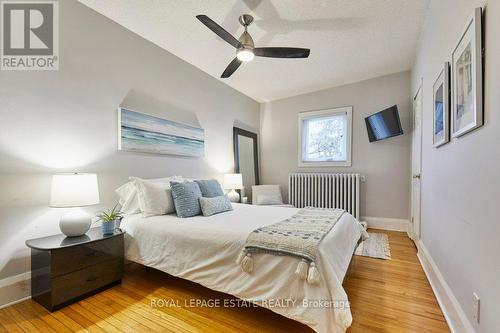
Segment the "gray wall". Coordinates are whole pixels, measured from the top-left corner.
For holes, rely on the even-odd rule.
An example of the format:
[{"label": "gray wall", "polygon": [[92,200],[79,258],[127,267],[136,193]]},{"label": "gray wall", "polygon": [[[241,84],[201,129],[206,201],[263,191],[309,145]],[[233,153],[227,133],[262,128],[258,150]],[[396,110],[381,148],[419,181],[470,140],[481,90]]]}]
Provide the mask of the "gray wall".
[{"label": "gray wall", "polygon": [[[146,177],[158,177],[176,174],[197,177],[219,174],[233,170],[232,125],[255,131],[259,129],[259,104],[206,74],[79,3],[66,0],[60,2],[60,71],[14,72],[1,72],[0,80],[0,280],[29,270],[28,252],[24,245],[26,238],[58,233],[58,219],[66,210],[48,208],[51,173],[73,171],[98,173],[102,204],[109,207],[117,200],[113,191],[131,175]],[[144,112],[201,126],[206,130],[206,157],[200,159],[117,152],[117,121],[116,108],[121,105]]]},{"label": "gray wall", "polygon": [[474,322],[472,314],[472,293],[477,292],[481,299],[481,325],[473,324],[478,332],[498,332],[500,325],[500,241],[500,225],[497,206],[500,198],[500,53],[500,1],[489,1],[486,8],[485,39],[485,78],[484,103],[485,126],[437,149],[432,148],[432,86],[445,61],[451,61],[451,55],[474,8],[484,5],[485,1],[469,0],[444,0],[431,2],[425,23],[418,55],[412,74],[412,93],[416,92],[419,82],[423,78],[423,102],[422,211],[422,241],[457,299],[470,322]]},{"label": "gray wall", "polygon": [[[261,106],[261,147],[263,184],[280,184],[284,195],[287,197],[287,173],[300,171],[339,172],[359,172],[367,177],[367,181],[361,185],[361,216],[408,219],[409,213],[410,144],[411,136],[410,132],[411,104],[408,92],[410,88],[410,72],[403,72],[357,83],[306,94],[267,103]],[[298,112],[331,108],[353,105],[353,122],[352,167],[299,168],[297,159],[298,139]],[[369,143],[364,118],[394,104],[398,106],[405,135],[374,143]]]}]

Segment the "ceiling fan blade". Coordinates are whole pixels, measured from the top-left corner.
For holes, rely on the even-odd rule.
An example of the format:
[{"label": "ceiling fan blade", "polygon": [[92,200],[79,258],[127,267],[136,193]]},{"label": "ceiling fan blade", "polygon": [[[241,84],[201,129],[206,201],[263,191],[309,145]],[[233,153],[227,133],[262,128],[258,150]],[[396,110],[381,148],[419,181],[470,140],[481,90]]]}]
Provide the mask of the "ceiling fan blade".
[{"label": "ceiling fan blade", "polygon": [[238,68],[241,64],[242,63],[238,58],[234,58],[234,60],[228,65],[224,71],[221,76],[221,78],[227,78],[231,76]]},{"label": "ceiling fan blade", "polygon": [[209,16],[203,15],[197,15],[196,17],[206,26],[215,33],[221,38],[233,46],[233,47],[238,48],[241,46],[239,41],[233,36],[219,25],[208,17]]},{"label": "ceiling fan blade", "polygon": [[300,48],[278,47],[264,47],[262,48],[255,48],[254,51],[255,56],[265,57],[282,58],[307,58],[310,53],[310,49]]}]

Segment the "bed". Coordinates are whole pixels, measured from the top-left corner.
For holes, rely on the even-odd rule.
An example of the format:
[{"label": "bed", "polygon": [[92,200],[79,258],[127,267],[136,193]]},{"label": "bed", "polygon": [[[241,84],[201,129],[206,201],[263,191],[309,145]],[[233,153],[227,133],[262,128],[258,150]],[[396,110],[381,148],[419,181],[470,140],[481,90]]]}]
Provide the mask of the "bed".
[{"label": "bed", "polygon": [[254,270],[251,274],[243,273],[236,261],[249,233],[260,227],[281,221],[298,212],[297,208],[257,206],[241,204],[233,204],[233,210],[208,217],[200,216],[182,219],[172,215],[166,215],[143,218],[141,214],[128,215],[123,218],[121,226],[126,232],[125,250],[127,259],[200,284],[211,289],[233,295],[241,299],[255,302],[277,313],[307,325],[317,332],[343,332],[350,326],[352,319],[346,294],[342,286],[342,282],[345,276],[354,251],[362,232],[362,227],[352,215],[345,212],[320,244],[320,253],[317,266],[321,274],[321,282],[316,285],[311,285],[301,280],[294,273],[297,266],[297,258],[262,254],[254,256]]}]

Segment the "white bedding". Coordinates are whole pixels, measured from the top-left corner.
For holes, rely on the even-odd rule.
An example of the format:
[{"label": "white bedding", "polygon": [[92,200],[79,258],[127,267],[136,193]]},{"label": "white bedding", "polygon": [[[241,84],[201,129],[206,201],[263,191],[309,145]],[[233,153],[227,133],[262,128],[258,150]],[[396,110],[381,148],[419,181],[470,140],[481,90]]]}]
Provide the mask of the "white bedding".
[{"label": "white bedding", "polygon": [[[317,302],[334,301],[347,305],[347,296],[342,286],[342,281],[348,268],[354,249],[361,235],[361,226],[350,214],[345,213],[320,244],[320,254],[317,264],[321,277],[320,285],[311,285],[301,280],[294,273],[297,266],[298,258],[265,254],[254,255],[254,271],[250,274],[244,273],[235,262],[249,233],[259,227],[281,221],[296,213],[298,209],[292,208],[257,206],[238,204],[232,204],[235,210],[207,217],[199,216],[183,219],[170,215],[143,218],[140,214],[125,216],[120,227],[126,231],[126,257],[130,260],[200,284],[214,290],[230,294],[246,300],[261,301],[260,304],[282,315],[306,324],[318,332],[343,332],[351,325],[352,317],[348,307],[334,309],[330,307],[318,306]],[[284,300],[295,300],[294,305],[288,301],[287,306],[274,306],[271,301],[278,301],[282,305]],[[308,306],[304,306],[304,299]]]}]

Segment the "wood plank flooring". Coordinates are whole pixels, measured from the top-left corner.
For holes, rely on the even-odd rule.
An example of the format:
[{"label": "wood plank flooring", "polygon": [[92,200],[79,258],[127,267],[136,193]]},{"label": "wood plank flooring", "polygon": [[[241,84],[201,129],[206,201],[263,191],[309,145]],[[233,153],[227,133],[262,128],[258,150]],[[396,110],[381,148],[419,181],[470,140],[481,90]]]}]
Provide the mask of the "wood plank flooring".
[{"label": "wood plank flooring", "polygon": [[391,260],[381,260],[358,256],[354,257],[344,282],[344,287],[351,303],[351,309],[353,317],[353,323],[348,332],[450,332],[440,308],[418,259],[415,246],[405,233],[373,230],[368,231],[388,233],[391,251]]},{"label": "wood plank flooring", "polygon": [[[227,308],[187,307],[190,301],[215,299],[230,300],[234,298],[154,270],[147,270],[140,266],[131,265],[122,284],[112,288],[55,312],[51,313],[33,301],[29,300],[0,310],[0,332],[191,332],[271,332],[276,333],[313,332],[310,328],[261,308]],[[392,260],[382,260],[355,256],[344,282],[354,319],[349,333],[369,332],[450,332],[418,260],[415,247],[404,233],[382,231],[389,235],[392,256]],[[153,299],[173,300],[168,306],[150,306]]]}]

